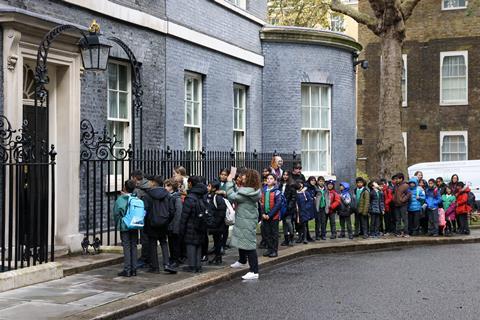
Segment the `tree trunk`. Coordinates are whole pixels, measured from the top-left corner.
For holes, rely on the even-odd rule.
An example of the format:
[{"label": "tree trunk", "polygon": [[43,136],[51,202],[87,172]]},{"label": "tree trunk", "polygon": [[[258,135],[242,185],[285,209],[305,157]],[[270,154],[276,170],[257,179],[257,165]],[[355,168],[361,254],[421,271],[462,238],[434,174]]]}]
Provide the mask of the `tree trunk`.
[{"label": "tree trunk", "polygon": [[403,34],[395,29],[395,26],[391,26],[380,36],[381,40],[381,60],[380,89],[378,135],[378,165],[380,177],[388,178],[393,174],[399,172],[406,173],[406,162],[404,142],[403,143],[401,124],[401,105],[402,101],[401,87],[402,67],[402,52]]}]

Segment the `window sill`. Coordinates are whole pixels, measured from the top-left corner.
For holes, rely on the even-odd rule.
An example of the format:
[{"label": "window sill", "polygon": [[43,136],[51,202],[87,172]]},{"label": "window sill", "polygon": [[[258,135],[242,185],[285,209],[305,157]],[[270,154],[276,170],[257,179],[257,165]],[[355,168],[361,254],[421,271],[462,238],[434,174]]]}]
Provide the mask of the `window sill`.
[{"label": "window sill", "polygon": [[457,106],[469,106],[469,103],[467,102],[440,102],[440,104],[438,104],[442,107]]},{"label": "window sill", "polygon": [[468,8],[466,7],[458,7],[454,8],[442,8],[442,11],[454,11],[461,10],[465,10]]}]

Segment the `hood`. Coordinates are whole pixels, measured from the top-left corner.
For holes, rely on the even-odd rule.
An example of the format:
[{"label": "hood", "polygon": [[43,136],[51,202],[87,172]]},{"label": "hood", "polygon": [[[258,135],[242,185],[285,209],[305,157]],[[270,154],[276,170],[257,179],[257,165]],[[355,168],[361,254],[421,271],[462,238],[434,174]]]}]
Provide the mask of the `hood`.
[{"label": "hood", "polygon": [[251,187],[240,187],[238,191],[238,194],[240,194],[246,197],[249,197],[256,198],[257,202],[261,197],[261,189],[255,189]]},{"label": "hood", "polygon": [[140,181],[137,187],[139,189],[144,190],[148,190],[149,188],[149,180],[144,178],[142,181]]},{"label": "hood", "polygon": [[170,194],[165,188],[161,187],[155,187],[157,188],[149,189],[147,192],[148,195],[154,199],[158,200],[162,200],[168,196]]},{"label": "hood", "polygon": [[413,177],[409,180],[409,184],[411,183],[415,183],[415,187],[419,186],[418,185],[418,179],[417,177]]},{"label": "hood", "polygon": [[[270,191],[270,192],[274,192],[280,189],[276,186],[274,186]],[[263,187],[264,193],[266,191],[268,187],[266,186]]]},{"label": "hood", "polygon": [[192,187],[189,191],[189,193],[193,193],[199,196],[203,196],[208,193],[208,190],[206,185],[202,183],[200,183]]},{"label": "hood", "polygon": [[346,193],[350,191],[350,187],[349,183],[345,182],[341,182],[340,185],[344,187],[344,191],[343,189],[342,193]]}]

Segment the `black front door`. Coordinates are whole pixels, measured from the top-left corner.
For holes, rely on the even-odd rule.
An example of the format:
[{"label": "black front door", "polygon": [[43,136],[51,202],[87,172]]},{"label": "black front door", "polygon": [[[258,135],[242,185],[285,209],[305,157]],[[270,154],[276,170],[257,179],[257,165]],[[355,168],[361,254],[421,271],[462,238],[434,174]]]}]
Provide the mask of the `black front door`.
[{"label": "black front door", "polygon": [[48,196],[49,192],[48,155],[48,113],[46,107],[38,107],[27,105],[23,105],[23,118],[24,122],[23,133],[25,140],[23,154],[17,169],[19,202],[19,238],[23,257],[27,261],[35,260],[41,262],[46,261],[47,257],[44,246],[39,245],[48,241]]}]

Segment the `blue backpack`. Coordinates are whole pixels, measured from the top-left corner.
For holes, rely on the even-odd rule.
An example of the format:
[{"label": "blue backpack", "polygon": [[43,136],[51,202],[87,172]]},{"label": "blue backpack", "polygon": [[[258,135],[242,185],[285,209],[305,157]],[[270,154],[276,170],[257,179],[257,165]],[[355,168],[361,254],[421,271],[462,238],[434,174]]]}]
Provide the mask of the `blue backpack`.
[{"label": "blue backpack", "polygon": [[127,211],[125,215],[122,220],[125,224],[129,230],[143,229],[144,225],[144,220],[146,213],[143,201],[134,195],[130,195],[128,199]]}]

